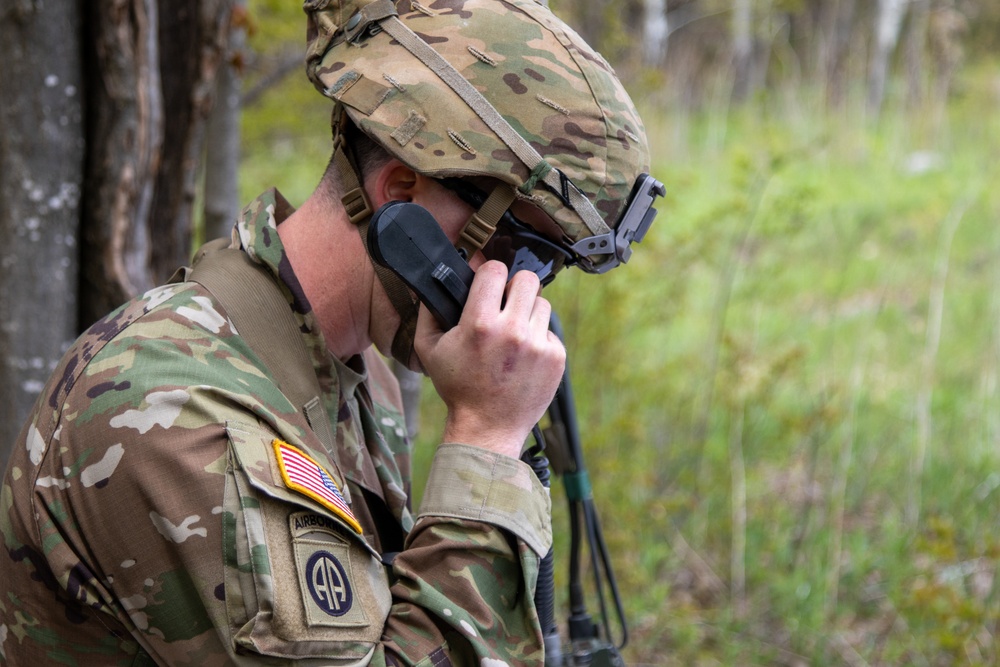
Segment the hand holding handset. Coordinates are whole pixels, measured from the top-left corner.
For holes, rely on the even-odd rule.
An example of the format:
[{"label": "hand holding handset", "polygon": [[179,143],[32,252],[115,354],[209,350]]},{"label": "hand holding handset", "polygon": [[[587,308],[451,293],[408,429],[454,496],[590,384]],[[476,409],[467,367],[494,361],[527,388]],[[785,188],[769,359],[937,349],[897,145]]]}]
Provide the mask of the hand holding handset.
[{"label": "hand holding handset", "polygon": [[[427,210],[416,204],[391,201],[376,212],[369,226],[369,245],[372,255],[378,263],[395,272],[418,296],[446,332],[457,325],[470,292],[474,273]],[[554,616],[553,554],[551,550],[541,561],[535,596],[535,604],[543,631],[548,665],[572,665],[578,663],[562,661],[561,639]],[[617,648],[609,642],[611,632],[602,596],[601,603],[606,641],[598,641],[598,624],[592,622],[582,599],[574,599],[573,616],[578,622],[571,634],[575,653],[611,665],[623,665]],[[592,497],[576,498],[574,507],[581,506],[588,527],[591,553],[602,555],[601,564],[615,604],[622,631],[622,647],[628,636],[617,587],[602,537]],[[575,471],[571,476],[575,479],[586,478],[578,437],[568,373],[564,373],[562,385],[549,411],[553,422],[563,424],[570,439]],[[548,487],[548,463],[543,454],[540,432],[535,428],[538,446],[525,452],[522,457],[535,471],[544,485]],[[653,216],[648,215],[638,235],[640,240]],[[580,592],[579,571],[571,570],[571,574]],[[579,562],[579,540],[574,549],[574,562]],[[595,573],[596,581],[603,594],[604,581]],[[584,636],[578,636],[581,627],[585,628]],[[594,539],[600,542],[595,549]]]},{"label": "hand holding handset", "polygon": [[368,239],[373,258],[380,264],[394,271],[416,294],[438,321],[442,329],[446,331],[458,324],[475,273],[454,247],[430,212],[418,204],[395,201],[384,205],[376,211],[369,226]]},{"label": "hand holding handset", "polygon": [[532,271],[519,271],[509,277],[509,267],[500,261],[486,260],[474,271],[456,249],[430,212],[413,203],[389,202],[377,210],[368,227],[368,244],[372,258],[398,275],[427,308],[418,318],[413,346],[420,364],[449,410],[444,435],[452,442],[462,442],[517,457],[528,434],[544,413],[557,388],[565,365],[565,347],[548,329],[552,305],[539,295],[540,280]]}]

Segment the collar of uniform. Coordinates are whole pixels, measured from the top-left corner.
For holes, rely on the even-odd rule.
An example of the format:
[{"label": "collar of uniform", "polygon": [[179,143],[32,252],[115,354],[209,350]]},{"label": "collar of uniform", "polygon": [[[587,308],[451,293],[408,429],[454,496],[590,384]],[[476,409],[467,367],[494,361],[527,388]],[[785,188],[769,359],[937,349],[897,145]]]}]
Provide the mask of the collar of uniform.
[{"label": "collar of uniform", "polygon": [[237,230],[243,250],[255,261],[268,267],[277,277],[281,277],[282,266],[288,263],[284,248],[277,231],[277,226],[289,217],[294,212],[294,208],[276,189],[272,188],[263,193],[244,208],[237,222]]},{"label": "collar of uniform", "polygon": [[252,260],[266,267],[275,277],[297,320],[315,369],[328,406],[337,391],[337,376],[331,365],[332,356],[328,352],[324,337],[316,321],[310,304],[293,270],[276,228],[296,210],[274,187],[263,193],[244,208],[236,224],[236,229],[242,248]]},{"label": "collar of uniform", "polygon": [[363,358],[359,354],[350,359],[345,363],[334,357],[333,363],[339,382],[341,393],[346,397],[350,397],[354,396],[356,388],[367,379],[367,370]]}]

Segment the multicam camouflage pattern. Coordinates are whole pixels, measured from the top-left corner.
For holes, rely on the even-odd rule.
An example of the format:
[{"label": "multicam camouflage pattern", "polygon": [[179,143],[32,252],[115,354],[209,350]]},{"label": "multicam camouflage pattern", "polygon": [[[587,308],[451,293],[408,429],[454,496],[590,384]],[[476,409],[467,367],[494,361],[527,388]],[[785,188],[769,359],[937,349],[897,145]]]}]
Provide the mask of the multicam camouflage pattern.
[{"label": "multicam camouflage pattern", "polygon": [[[342,363],[331,358],[281,246],[275,227],[291,208],[273,191],[247,207],[233,240],[276,276],[302,329],[336,434],[336,448],[328,451],[270,379],[267,370],[235,330],[222,305],[197,283],[179,283],[154,289],[96,323],[73,346],[46,387],[17,444],[0,491],[0,662],[13,665],[277,664],[376,665],[428,664],[527,665],[541,660],[540,633],[532,599],[539,555],[551,542],[547,497],[526,466],[510,459],[469,452],[464,445],[443,445],[436,455],[425,508],[414,520],[408,507],[409,453],[398,393],[390,372],[373,353]],[[320,463],[346,498],[364,533],[361,537],[333,511],[283,483],[274,452],[276,438]],[[403,549],[389,569],[383,567],[378,553]]]},{"label": "multicam camouflage pattern", "polygon": [[[551,166],[561,171],[587,196],[608,226],[613,227],[638,175],[649,170],[649,154],[644,127],[636,109],[608,63],[567,26],[535,0],[397,0],[398,18],[428,43],[482,93],[518,134],[525,138]],[[306,0],[305,9],[309,18],[307,71],[317,89],[345,106],[355,124],[415,171],[434,176],[489,176],[511,183],[551,216],[571,243],[594,235],[580,216],[543,183],[533,183],[528,168],[445,82],[384,31],[350,42],[358,10],[369,11],[372,0]]]}]

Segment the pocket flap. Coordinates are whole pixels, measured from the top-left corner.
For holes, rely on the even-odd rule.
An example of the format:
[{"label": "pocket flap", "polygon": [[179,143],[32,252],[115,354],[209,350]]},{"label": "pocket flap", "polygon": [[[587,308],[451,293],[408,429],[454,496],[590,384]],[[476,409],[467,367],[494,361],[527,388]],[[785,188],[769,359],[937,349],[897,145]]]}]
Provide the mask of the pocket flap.
[{"label": "pocket flap", "polygon": [[349,506],[340,498],[343,508],[336,503],[334,475],[339,473],[333,464],[301,447],[277,438],[269,429],[254,425],[228,423],[230,448],[226,498],[227,511],[232,517],[225,551],[230,557],[224,583],[231,642],[236,652],[289,659],[320,658],[340,664],[366,664],[381,636],[392,602],[387,576],[378,554],[359,533]]},{"label": "pocket flap", "polygon": [[362,529],[340,490],[344,487],[343,477],[333,462],[319,460],[303,447],[287,442],[264,430],[244,424],[227,423],[227,432],[239,466],[253,487],[270,497],[315,511],[333,519],[378,559],[379,555],[363,538]]}]

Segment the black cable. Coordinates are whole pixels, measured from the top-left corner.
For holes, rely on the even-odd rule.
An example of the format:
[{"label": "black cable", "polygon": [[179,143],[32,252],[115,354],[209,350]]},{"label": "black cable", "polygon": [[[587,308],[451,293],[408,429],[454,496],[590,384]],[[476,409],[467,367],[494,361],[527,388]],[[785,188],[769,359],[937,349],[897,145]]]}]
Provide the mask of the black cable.
[{"label": "black cable", "polygon": [[[540,561],[534,598],[534,602],[545,646],[545,664],[549,667],[558,667],[562,666],[561,642],[555,617],[554,553],[551,547],[548,552]],[[536,424],[531,431],[537,443],[522,454],[522,460],[530,466],[541,484],[548,491],[551,487],[549,462],[544,453],[545,442],[540,427]]]},{"label": "black cable", "polygon": [[[584,642],[597,639],[598,630],[586,610],[582,581],[581,564],[582,535],[586,535],[605,639],[609,643],[614,642],[605,594],[605,581],[614,605],[622,634],[619,649],[624,647],[628,640],[628,632],[623,605],[594,502],[589,478],[584,461],[568,365],[561,383],[549,411],[550,419],[562,426],[571,463],[570,470],[563,475],[570,512],[571,543],[569,583],[570,615],[570,640]],[[557,316],[553,312],[549,328],[563,341],[563,333]]]},{"label": "black cable", "polygon": [[[595,543],[600,552],[600,556],[605,575],[615,607],[622,633],[621,642],[616,644],[620,650],[628,643],[628,630],[622,601],[611,563],[609,551],[600,525],[596,509],[592,507],[592,514],[595,537]],[[605,622],[605,628],[608,635],[608,641],[614,643],[610,630],[610,626]]]},{"label": "black cable", "polygon": [[604,587],[601,576],[601,569],[599,561],[600,550],[597,546],[597,532],[595,510],[591,499],[587,499],[584,503],[584,510],[591,564],[596,592],[606,641],[611,642],[610,623],[604,593]]},{"label": "black cable", "polygon": [[581,523],[582,519],[580,515],[582,508],[579,502],[569,502],[570,522],[570,551],[569,574],[569,599],[571,614],[585,613],[585,601],[581,578],[581,564],[580,560],[581,542]]}]

